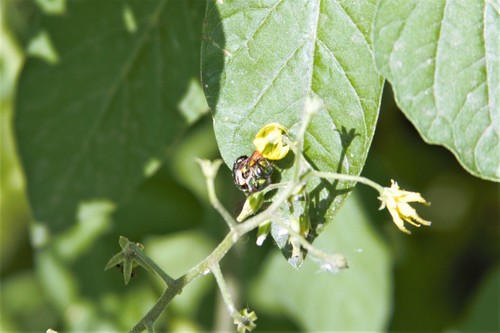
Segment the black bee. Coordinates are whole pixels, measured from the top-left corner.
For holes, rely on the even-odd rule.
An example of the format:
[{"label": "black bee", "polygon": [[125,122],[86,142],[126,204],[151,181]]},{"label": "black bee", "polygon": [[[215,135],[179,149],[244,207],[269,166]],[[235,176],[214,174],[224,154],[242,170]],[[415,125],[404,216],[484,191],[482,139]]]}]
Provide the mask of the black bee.
[{"label": "black bee", "polygon": [[250,157],[244,155],[239,157],[234,164],[232,172],[234,182],[238,187],[239,189],[248,194],[251,194],[262,190],[271,183],[271,176],[274,169],[272,163],[262,156],[259,152],[255,151]]}]

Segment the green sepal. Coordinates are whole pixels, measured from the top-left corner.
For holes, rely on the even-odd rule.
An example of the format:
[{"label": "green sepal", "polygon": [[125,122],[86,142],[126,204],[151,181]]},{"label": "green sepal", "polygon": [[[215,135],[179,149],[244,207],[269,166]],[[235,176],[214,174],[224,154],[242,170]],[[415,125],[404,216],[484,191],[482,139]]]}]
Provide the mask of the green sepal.
[{"label": "green sepal", "polygon": [[119,240],[119,244],[122,249],[124,249],[126,245],[130,242],[129,239],[123,236],[120,236]]},{"label": "green sepal", "polygon": [[143,267],[148,271],[153,272],[152,268],[143,260],[137,255],[138,252],[143,250],[144,248],[143,244],[130,242],[126,237],[120,236],[119,244],[122,249],[119,253],[113,256],[108,262],[105,268],[107,270],[113,267],[121,267],[122,269],[125,284],[128,284],[130,280],[133,273],[133,269],[139,265]]},{"label": "green sepal", "polygon": [[250,216],[255,214],[261,207],[264,200],[264,193],[262,192],[257,192],[248,196],[243,207],[241,212],[237,218],[237,222],[241,222]]},{"label": "green sepal", "polygon": [[131,258],[127,258],[127,259],[123,261],[123,272],[124,282],[126,286],[129,282],[131,278],[133,269],[133,261],[135,261]]},{"label": "green sepal", "polygon": [[115,267],[120,264],[124,261],[124,256],[123,252],[120,252],[112,257],[108,262],[105,268],[105,270]]}]

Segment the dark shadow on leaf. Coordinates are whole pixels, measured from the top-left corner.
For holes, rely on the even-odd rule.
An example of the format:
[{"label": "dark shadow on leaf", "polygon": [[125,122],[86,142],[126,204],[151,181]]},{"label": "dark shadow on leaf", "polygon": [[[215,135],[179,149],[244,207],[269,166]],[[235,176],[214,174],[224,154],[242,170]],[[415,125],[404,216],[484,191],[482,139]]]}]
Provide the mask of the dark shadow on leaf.
[{"label": "dark shadow on leaf", "polygon": [[223,26],[215,0],[209,0],[207,3],[205,18],[203,25],[201,52],[201,77],[204,93],[213,116],[218,111],[214,108],[218,101],[221,85],[223,79],[224,63],[224,59],[227,53],[225,49],[225,35],[223,30]]},{"label": "dark shadow on leaf", "polygon": [[[343,159],[348,148],[356,136],[360,136],[360,134],[356,132],[355,128],[352,128],[348,131],[346,127],[342,125],[341,130],[336,129],[335,131],[339,133],[341,139],[341,143],[343,148],[341,161],[343,161]],[[338,172],[340,172],[340,169],[338,169]],[[340,163],[339,166],[341,165]]]},{"label": "dark shadow on leaf", "polygon": [[[339,182],[321,179],[317,185],[309,192],[309,215],[311,224],[311,228],[307,236],[307,240],[312,243],[316,237],[318,237],[321,231],[331,217],[331,214],[327,216],[330,207],[338,196],[346,196],[352,191],[353,187],[338,189]],[[300,268],[308,252],[302,249],[298,256],[292,258],[292,247],[289,241],[285,238],[279,236],[279,231],[273,233],[274,238],[283,255],[287,260],[289,264],[296,268]],[[342,173],[342,165],[345,161],[348,149],[355,138],[359,135],[354,128],[349,130],[343,126],[339,131],[342,150],[337,165],[336,173]],[[278,163],[279,170],[278,171],[292,167],[295,155],[289,153],[286,158]],[[307,148],[303,154],[313,169],[319,170],[316,164],[311,159],[307,157]],[[274,229],[279,230],[276,226]]]},{"label": "dark shadow on leaf", "polygon": [[291,149],[286,156],[286,157],[276,163],[277,167],[282,170],[291,168],[293,164],[295,159],[295,155],[293,151]]},{"label": "dark shadow on leaf", "polygon": [[289,151],[289,152],[285,158],[275,163],[274,172],[273,171],[272,182],[273,184],[277,184],[281,182],[282,176],[282,171],[286,169],[290,169],[292,166],[295,158],[295,154],[291,151]]},{"label": "dark shadow on leaf", "polygon": [[[311,202],[310,207],[311,231],[308,237],[310,241],[314,240],[319,234],[317,233],[318,226],[323,225],[327,222],[325,216],[329,208],[337,196],[341,195],[344,196],[351,192],[353,188],[336,189],[339,182],[338,180],[330,181],[322,179],[318,185],[310,192],[310,198]],[[336,172],[341,174],[342,170],[342,166],[346,158],[346,154],[348,149],[355,137],[360,135],[353,128],[348,131],[343,125],[340,130],[336,130],[340,134],[342,149]],[[312,167],[317,170],[317,168],[313,161],[308,160]],[[327,194],[328,195],[320,195],[325,189]]]}]

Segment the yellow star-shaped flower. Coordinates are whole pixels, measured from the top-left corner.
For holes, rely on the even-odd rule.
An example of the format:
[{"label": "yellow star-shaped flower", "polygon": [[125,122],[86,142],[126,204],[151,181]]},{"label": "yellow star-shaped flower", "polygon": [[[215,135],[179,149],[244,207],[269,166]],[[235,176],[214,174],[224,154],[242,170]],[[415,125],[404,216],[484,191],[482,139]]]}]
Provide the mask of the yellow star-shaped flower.
[{"label": "yellow star-shaped flower", "polygon": [[423,219],[418,215],[415,209],[408,204],[411,202],[418,202],[426,205],[430,205],[420,194],[420,193],[401,190],[395,181],[391,180],[391,188],[385,187],[379,198],[382,203],[380,209],[387,208],[392,217],[393,221],[400,230],[406,233],[410,234],[410,231],[405,228],[404,221],[405,221],[419,228],[422,225],[430,226],[431,222]]}]

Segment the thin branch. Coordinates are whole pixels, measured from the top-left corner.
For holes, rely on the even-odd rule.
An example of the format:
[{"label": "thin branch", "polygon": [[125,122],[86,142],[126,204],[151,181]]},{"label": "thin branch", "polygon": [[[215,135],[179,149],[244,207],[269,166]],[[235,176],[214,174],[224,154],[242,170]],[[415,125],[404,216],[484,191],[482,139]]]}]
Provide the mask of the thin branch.
[{"label": "thin branch", "polygon": [[203,174],[205,175],[208,195],[208,199],[211,204],[219,213],[223,218],[226,223],[232,231],[237,223],[236,221],[220,202],[216,194],[215,187],[214,183],[215,177],[222,161],[218,160],[211,162],[212,161],[197,159],[202,169]]},{"label": "thin branch", "polygon": [[235,318],[237,311],[228,288],[221,271],[218,263],[213,263],[210,265],[210,269],[213,274],[215,278],[222,295],[224,302],[231,317]]},{"label": "thin branch", "polygon": [[373,181],[367,178],[360,176],[349,175],[330,172],[315,171],[311,171],[305,178],[309,179],[310,178],[317,177],[325,179],[341,180],[348,181],[353,181],[358,182],[371,187],[378,191],[381,195],[383,193],[384,187]]},{"label": "thin branch", "polygon": [[158,274],[160,277],[166,284],[169,287],[175,284],[175,280],[162,270],[155,262],[145,255],[141,249],[135,244],[131,242],[129,245],[134,252],[137,261],[141,263],[144,268],[149,268]]},{"label": "thin branch", "polygon": [[130,331],[130,333],[137,333],[142,332],[147,328],[149,332],[153,326],[155,322],[162,313],[171,300],[181,292],[183,286],[175,284],[171,287],[168,287],[161,296],[157,302],[148,312]]},{"label": "thin branch", "polygon": [[301,246],[317,259],[324,264],[330,265],[332,267],[331,270],[337,271],[348,267],[347,262],[344,256],[339,254],[333,254],[327,253],[315,247],[303,236],[289,225],[285,223],[279,219],[276,219],[276,223],[278,223],[282,228],[286,229],[290,237],[298,241]]}]

